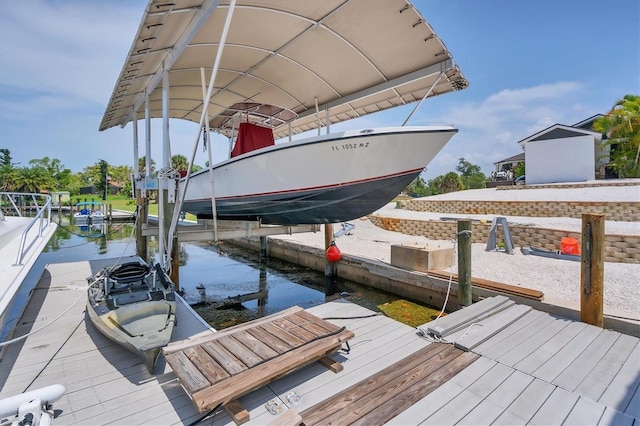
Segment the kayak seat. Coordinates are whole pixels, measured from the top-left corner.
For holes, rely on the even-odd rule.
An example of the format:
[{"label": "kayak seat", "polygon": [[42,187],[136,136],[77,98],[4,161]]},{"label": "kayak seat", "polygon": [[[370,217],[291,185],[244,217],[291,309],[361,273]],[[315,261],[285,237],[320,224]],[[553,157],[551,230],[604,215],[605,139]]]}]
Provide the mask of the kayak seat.
[{"label": "kayak seat", "polygon": [[153,301],[157,301],[162,300],[164,299],[164,295],[163,291],[159,290],[155,290],[149,292],[150,299]]}]

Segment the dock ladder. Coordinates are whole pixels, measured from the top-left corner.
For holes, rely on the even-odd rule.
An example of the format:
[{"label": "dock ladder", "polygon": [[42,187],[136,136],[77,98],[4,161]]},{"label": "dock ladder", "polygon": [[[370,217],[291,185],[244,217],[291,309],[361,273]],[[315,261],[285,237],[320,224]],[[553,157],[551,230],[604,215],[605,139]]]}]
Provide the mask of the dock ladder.
[{"label": "dock ladder", "polygon": [[505,217],[495,217],[492,221],[488,240],[486,248],[486,251],[491,251],[496,249],[497,235],[497,230],[498,224],[502,226],[504,237],[505,252],[509,254],[513,254],[513,243],[507,220]]}]

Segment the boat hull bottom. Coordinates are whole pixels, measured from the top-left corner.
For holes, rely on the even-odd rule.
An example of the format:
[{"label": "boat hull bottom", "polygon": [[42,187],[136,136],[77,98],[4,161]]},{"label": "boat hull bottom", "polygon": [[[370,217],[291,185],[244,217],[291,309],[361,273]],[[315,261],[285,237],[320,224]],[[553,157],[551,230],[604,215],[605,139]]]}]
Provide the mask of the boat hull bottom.
[{"label": "boat hull bottom", "polygon": [[[422,170],[418,170],[395,176],[324,188],[298,191],[291,193],[261,196],[249,196],[216,200],[216,209],[218,220],[243,220],[260,221],[265,224],[289,225],[338,223],[363,217],[379,209],[391,201],[417,177]],[[198,219],[213,219],[211,200],[185,200],[182,210],[196,215]]]}]

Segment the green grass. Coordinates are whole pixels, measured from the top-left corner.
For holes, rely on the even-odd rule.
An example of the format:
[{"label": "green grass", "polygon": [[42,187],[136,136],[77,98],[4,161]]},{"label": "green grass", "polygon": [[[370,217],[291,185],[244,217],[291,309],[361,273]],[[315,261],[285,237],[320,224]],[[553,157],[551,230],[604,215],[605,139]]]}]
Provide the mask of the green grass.
[{"label": "green grass", "polygon": [[[122,196],[110,195],[103,203],[111,206],[115,210],[120,210],[134,213],[136,209],[136,204],[135,200],[128,197]],[[148,208],[148,214],[158,216],[158,206],[157,201],[151,199]],[[82,201],[87,198],[87,200],[94,199],[97,201],[103,201],[95,196],[90,198],[88,197],[73,197],[74,206],[78,198]],[[186,220],[197,221],[196,216],[189,213],[187,213]]]}]

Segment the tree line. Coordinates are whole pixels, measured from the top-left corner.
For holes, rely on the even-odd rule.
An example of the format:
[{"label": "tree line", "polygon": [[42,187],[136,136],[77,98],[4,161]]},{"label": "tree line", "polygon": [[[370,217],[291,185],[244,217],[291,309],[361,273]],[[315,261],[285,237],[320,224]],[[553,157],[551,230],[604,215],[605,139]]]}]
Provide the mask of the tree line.
[{"label": "tree line", "polygon": [[[7,192],[35,192],[68,191],[73,196],[79,195],[81,187],[94,186],[97,194],[105,194],[108,185],[117,183],[120,195],[131,196],[131,177],[134,169],[130,166],[115,166],[101,160],[75,174],[63,165],[59,159],[46,157],[30,160],[28,166],[19,167],[19,163],[13,163],[10,151],[4,147],[0,151],[0,190]],[[626,95],[615,103],[608,113],[594,122],[593,130],[606,135],[602,148],[610,148],[609,165],[620,178],[640,178],[640,95]],[[419,175],[406,189],[404,193],[415,196],[426,196],[468,189],[484,188],[487,177],[481,172],[480,167],[460,158],[456,170],[426,181]],[[182,155],[174,155],[172,159],[172,167],[177,170],[187,170],[189,161]],[[524,174],[524,163],[519,163],[513,171],[514,179]],[[146,158],[141,157],[138,163],[138,171],[145,174]],[[151,160],[151,175],[155,174],[155,162]],[[193,165],[192,172],[199,171],[202,167]]]},{"label": "tree line", "polygon": [[406,189],[404,193],[411,196],[421,197],[442,194],[467,189],[477,189],[484,188],[487,178],[481,171],[480,166],[473,164],[460,157],[456,170],[426,181],[419,175]]},{"label": "tree line", "polygon": [[[9,149],[3,148],[0,151],[0,190],[4,192],[21,192],[32,193],[68,191],[72,197],[81,194],[81,188],[93,186],[95,193],[104,196],[109,190],[109,185],[117,189],[118,195],[131,197],[132,191],[131,176],[134,170],[132,166],[118,165],[111,165],[101,159],[96,163],[76,173],[65,167],[59,159],[46,157],[30,160],[27,166],[22,166],[18,163],[14,163]],[[187,170],[189,161],[182,155],[173,155],[172,160],[172,167],[177,170]],[[146,165],[146,157],[141,157],[138,163],[138,169],[140,173],[145,173]],[[156,174],[155,162],[151,159],[151,175]],[[191,170],[194,172],[202,168],[195,164]]]}]

